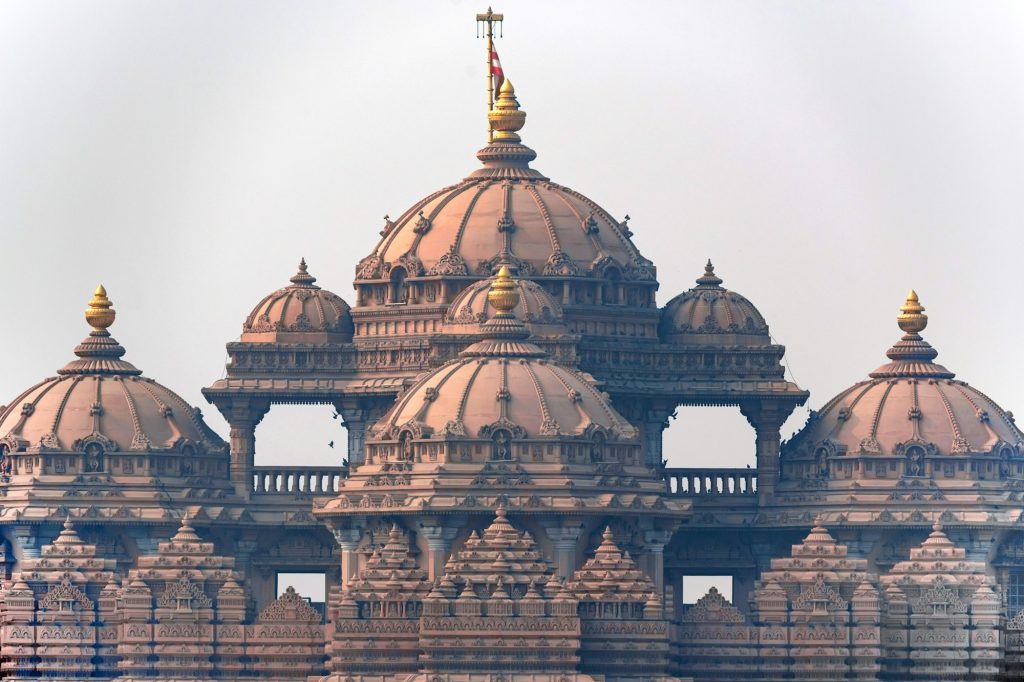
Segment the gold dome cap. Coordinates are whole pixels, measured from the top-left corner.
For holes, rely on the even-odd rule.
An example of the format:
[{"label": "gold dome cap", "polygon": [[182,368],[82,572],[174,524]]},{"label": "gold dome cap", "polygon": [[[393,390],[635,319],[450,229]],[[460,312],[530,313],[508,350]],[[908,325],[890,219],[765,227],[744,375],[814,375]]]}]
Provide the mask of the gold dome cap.
[{"label": "gold dome cap", "polygon": [[126,351],[111,335],[108,330],[116,318],[116,313],[104,287],[101,283],[95,290],[84,315],[87,322],[92,328],[90,334],[73,350],[78,359],[70,362],[57,372],[61,375],[99,374],[116,375],[140,375],[141,371],[131,364],[121,359]]},{"label": "gold dome cap", "polygon": [[897,324],[905,333],[903,337],[887,351],[886,355],[892,362],[885,364],[868,375],[875,378],[914,377],[942,379],[951,379],[956,375],[941,365],[933,362],[939,353],[919,335],[927,327],[928,319],[915,291],[911,289],[897,317]]}]

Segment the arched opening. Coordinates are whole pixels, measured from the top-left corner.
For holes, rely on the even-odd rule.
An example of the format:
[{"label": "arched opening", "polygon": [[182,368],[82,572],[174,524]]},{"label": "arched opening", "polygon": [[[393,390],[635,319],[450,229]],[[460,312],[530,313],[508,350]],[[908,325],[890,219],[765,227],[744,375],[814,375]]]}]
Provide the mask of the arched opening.
[{"label": "arched opening", "polygon": [[405,269],[401,267],[396,267],[391,271],[390,280],[389,303],[394,304],[404,304],[408,302],[408,293],[407,274]]},{"label": "arched opening", "polygon": [[84,471],[87,473],[96,473],[104,471],[104,448],[100,443],[92,442],[87,444],[84,450]]},{"label": "arched opening", "polygon": [[298,466],[321,467],[338,467],[348,458],[347,445],[347,434],[333,408],[326,405],[304,405],[274,404],[256,428],[255,437],[255,466],[260,467],[293,467]]},{"label": "arched opening", "polygon": [[606,438],[604,434],[599,431],[593,434],[591,446],[591,462],[596,463],[605,462],[605,450]]},{"label": "arched opening", "polygon": [[925,475],[925,450],[922,446],[914,444],[906,448],[905,453],[905,473],[907,476],[918,477]]},{"label": "arched opening", "polygon": [[755,432],[738,408],[733,406],[698,407],[680,406],[676,412],[676,419],[669,419],[669,426],[663,433],[663,456],[669,468],[756,468]]},{"label": "arched opening", "polygon": [[497,429],[492,436],[492,454],[491,459],[498,461],[508,461],[512,460],[511,435],[506,429]]},{"label": "arched opening", "polygon": [[601,291],[602,301],[604,304],[617,305],[621,303],[620,297],[621,283],[621,273],[618,268],[611,267],[605,273],[605,278],[601,286]]},{"label": "arched opening", "polygon": [[408,431],[402,431],[399,438],[398,460],[404,462],[413,462],[415,458],[412,441],[412,434]]}]

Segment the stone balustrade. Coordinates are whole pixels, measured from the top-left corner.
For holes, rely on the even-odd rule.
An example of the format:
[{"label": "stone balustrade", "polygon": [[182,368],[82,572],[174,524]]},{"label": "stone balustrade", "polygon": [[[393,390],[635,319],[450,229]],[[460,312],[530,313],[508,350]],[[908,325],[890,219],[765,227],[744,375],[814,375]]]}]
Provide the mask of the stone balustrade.
[{"label": "stone balustrade", "polygon": [[665,468],[665,477],[667,490],[670,495],[683,497],[716,496],[744,497],[757,495],[757,470],[752,468]]},{"label": "stone balustrade", "polygon": [[348,468],[343,466],[305,467],[255,466],[253,470],[253,490],[255,495],[265,495],[284,494],[288,495],[303,494],[333,496],[339,490],[341,481],[347,474]]}]

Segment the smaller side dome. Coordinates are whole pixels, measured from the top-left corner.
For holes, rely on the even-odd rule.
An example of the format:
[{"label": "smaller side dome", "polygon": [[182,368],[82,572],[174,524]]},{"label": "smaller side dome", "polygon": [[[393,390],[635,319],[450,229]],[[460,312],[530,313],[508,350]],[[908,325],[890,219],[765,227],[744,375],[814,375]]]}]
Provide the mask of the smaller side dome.
[{"label": "smaller side dome", "polygon": [[263,298],[248,316],[244,324],[241,339],[242,343],[297,343],[314,344],[351,342],[354,329],[349,306],[342,298],[333,293],[315,285],[316,278],[308,273],[306,262],[302,259],[297,273],[290,278],[291,285],[278,290]]},{"label": "smaller side dome", "polygon": [[[57,371],[57,376],[46,379],[21,394],[5,409],[0,409],[0,474],[8,473],[10,455],[22,452],[83,453],[82,473],[101,472],[103,456],[113,454],[139,454],[152,452],[218,456],[226,471],[228,446],[205,423],[200,412],[167,387],[141,375],[141,371],[121,357],[127,352],[107,331],[117,316],[102,284],[95,291],[84,317],[93,330],[74,350],[76,358]],[[194,464],[183,457],[183,471]]]},{"label": "smaller side dome", "polygon": [[[869,378],[848,388],[811,415],[806,426],[782,447],[782,458],[794,466],[784,468],[783,479],[796,470],[828,479],[838,460],[851,461],[856,457],[892,457],[903,461],[901,474],[909,477],[938,476],[943,469],[942,458],[970,458],[984,461],[989,470],[1006,476],[1024,452],[1024,435],[1017,427],[1011,415],[985,394],[962,381],[954,379],[954,373],[934,361],[939,353],[919,335],[926,327],[928,319],[916,293],[912,289],[896,321],[905,335],[885,353],[890,361],[869,374]],[[982,464],[972,465],[970,471],[985,472]],[[950,465],[950,476],[964,471]],[[802,465],[801,460],[814,463],[812,469]],[[854,470],[853,478],[862,476],[859,470]]]},{"label": "smaller side dome", "polygon": [[735,346],[762,346],[771,344],[768,326],[764,318],[754,305],[746,298],[721,286],[723,280],[715,274],[713,264],[708,259],[704,275],[696,280],[697,286],[673,298],[663,309],[660,323],[659,336],[663,342],[698,345]]},{"label": "smaller side dome", "polygon": [[[566,333],[562,308],[542,285],[530,280],[517,278],[513,280],[518,297],[518,302],[514,310],[516,317],[524,322],[532,336],[538,337],[562,335]],[[481,325],[492,318],[497,312],[488,299],[488,294],[496,278],[492,277],[476,281],[457,295],[450,305],[444,319],[444,332],[452,333],[479,334]]]}]

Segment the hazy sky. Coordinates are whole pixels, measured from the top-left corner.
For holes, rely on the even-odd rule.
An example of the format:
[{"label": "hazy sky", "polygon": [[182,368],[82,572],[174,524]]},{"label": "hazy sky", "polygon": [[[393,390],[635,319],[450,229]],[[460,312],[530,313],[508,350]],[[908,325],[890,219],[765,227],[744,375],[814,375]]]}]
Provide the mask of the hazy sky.
[{"label": "hazy sky", "polygon": [[[727,285],[758,305],[814,408],[879,365],[899,333],[893,318],[909,287],[916,287],[932,321],[924,336],[941,352],[938,360],[1009,409],[1024,410],[1019,356],[1024,155],[1024,2],[808,2],[633,2],[506,2],[501,60],[529,117],[522,137],[539,155],[534,167],[593,198],[617,217],[629,213],[637,245],[659,267],[659,304],[691,286],[710,255]],[[485,131],[484,45],[475,38],[474,15],[485,2],[62,2],[0,1],[0,252],[6,292],[0,344],[0,404],[64,364],[87,329],[81,314],[95,284],[103,281],[120,315],[112,330],[134,364],[202,408],[212,426],[226,436],[225,424],[199,391],[224,373],[224,343],[237,338],[250,307],[289,278],[302,255],[321,284],[351,301],[354,264],[373,249],[384,214],[399,215],[410,203],[473,170]],[[326,407],[273,409],[258,432],[258,463],[331,463],[344,453],[325,444],[345,440]],[[682,410],[666,442],[672,465],[753,463],[752,432],[732,409],[706,420],[702,411]]]}]

